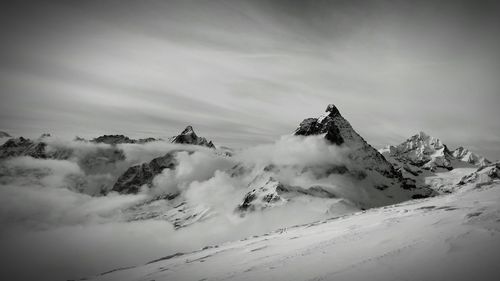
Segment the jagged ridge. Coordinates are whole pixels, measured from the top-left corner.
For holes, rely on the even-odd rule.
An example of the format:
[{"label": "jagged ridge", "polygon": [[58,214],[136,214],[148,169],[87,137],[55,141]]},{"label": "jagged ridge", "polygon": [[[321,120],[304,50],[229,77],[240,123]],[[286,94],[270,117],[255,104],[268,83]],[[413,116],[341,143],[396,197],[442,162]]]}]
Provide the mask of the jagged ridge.
[{"label": "jagged ridge", "polygon": [[211,142],[213,141],[208,141],[206,138],[197,136],[192,126],[187,126],[180,134],[172,138],[171,142],[173,143],[184,144],[188,144],[204,146],[211,148],[215,148],[215,145]]}]

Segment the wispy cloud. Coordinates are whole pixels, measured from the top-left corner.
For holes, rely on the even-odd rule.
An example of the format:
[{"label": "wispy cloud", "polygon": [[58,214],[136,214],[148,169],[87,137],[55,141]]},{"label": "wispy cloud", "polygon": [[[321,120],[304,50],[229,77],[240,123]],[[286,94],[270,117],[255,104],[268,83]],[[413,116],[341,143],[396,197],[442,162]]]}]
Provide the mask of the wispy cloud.
[{"label": "wispy cloud", "polygon": [[0,127],[21,135],[36,130],[71,135],[110,132],[158,136],[171,135],[187,124],[193,124],[216,142],[234,146],[243,146],[270,141],[290,132],[302,118],[318,115],[328,103],[336,103],[348,120],[373,144],[382,145],[420,130],[428,131],[450,143],[481,147],[481,136],[498,138],[500,130],[498,106],[500,101],[498,76],[500,63],[496,54],[500,44],[494,27],[498,25],[499,6],[487,2],[474,4],[463,1],[447,1],[426,5],[414,2],[364,1],[217,1],[119,2],[85,1],[85,3],[13,4],[5,8],[0,32],[5,39],[0,49],[0,94],[2,99]]}]

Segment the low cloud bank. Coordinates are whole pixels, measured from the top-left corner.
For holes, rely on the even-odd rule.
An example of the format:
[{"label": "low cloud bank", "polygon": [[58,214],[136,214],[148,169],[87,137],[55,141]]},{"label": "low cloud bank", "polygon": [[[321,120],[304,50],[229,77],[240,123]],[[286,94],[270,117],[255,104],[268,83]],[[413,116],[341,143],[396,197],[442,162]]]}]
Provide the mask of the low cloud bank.
[{"label": "low cloud bank", "polygon": [[[234,240],[292,225],[304,223],[353,210],[350,206],[336,199],[328,203],[315,197],[305,197],[282,207],[240,216],[235,209],[248,191],[248,184],[268,165],[284,167],[278,175],[281,180],[303,186],[310,186],[318,182],[318,177],[309,172],[298,178],[296,172],[307,166],[339,165],[346,162],[346,149],[327,144],[321,136],[307,138],[287,136],[272,144],[258,146],[238,151],[231,157],[206,148],[170,144],[162,141],[143,144],[124,144],[113,147],[109,145],[53,139],[46,140],[51,150],[67,154],[64,160],[42,159],[23,157],[1,160],[0,165],[0,235],[1,259],[9,265],[2,268],[2,276],[9,276],[9,280],[62,280],[91,275],[120,267],[143,263],[156,258],[177,252],[184,252],[230,240]],[[125,215],[129,207],[146,202],[158,195],[178,191],[189,206],[201,206],[209,209],[213,215],[205,220],[177,230],[167,221],[160,220],[126,221]],[[153,180],[152,188],[144,188],[139,194],[123,195],[112,192],[105,195],[99,194],[103,190],[109,190],[118,176],[131,166],[145,162],[179,149],[195,152],[177,152],[176,157],[179,164],[175,170],[165,170]],[[243,166],[247,171],[235,176],[233,167]],[[333,188],[332,178],[319,179]]]}]

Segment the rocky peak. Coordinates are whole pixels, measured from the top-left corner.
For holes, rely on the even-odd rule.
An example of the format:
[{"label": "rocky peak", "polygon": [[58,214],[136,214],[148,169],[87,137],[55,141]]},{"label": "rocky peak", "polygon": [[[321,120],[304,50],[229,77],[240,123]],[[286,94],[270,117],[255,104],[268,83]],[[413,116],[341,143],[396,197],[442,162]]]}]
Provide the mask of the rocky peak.
[{"label": "rocky peak", "polygon": [[[151,187],[154,177],[161,173],[165,169],[175,169],[178,164],[176,157],[181,150],[175,150],[170,152],[169,152],[163,156],[155,158],[148,163],[144,163],[130,167],[117,180],[112,189],[114,191],[124,194],[137,193],[143,185]],[[190,154],[194,151],[185,151]]]},{"label": "rocky peak", "polygon": [[316,118],[310,118],[304,119],[294,133],[296,135],[304,135],[302,136],[325,134],[325,139],[336,145],[340,145],[344,143],[344,139],[341,134],[339,128],[339,122],[335,122],[334,118],[341,118],[343,119],[335,105],[329,104],[326,109],[324,114]]},{"label": "rocky peak", "polygon": [[134,143],[135,141],[126,136],[122,135],[102,135],[104,136],[100,136],[92,140],[92,142],[98,143],[113,144],[130,143]]},{"label": "rocky peak", "polygon": [[196,135],[192,126],[190,125],[189,125],[182,131],[181,135],[192,135],[196,136]]},{"label": "rocky peak", "polygon": [[327,107],[325,112],[328,112],[329,114],[329,116],[334,117],[336,115],[340,115],[340,113],[336,106],[333,104],[329,104]]},{"label": "rocky peak", "polygon": [[372,169],[389,176],[393,177],[397,177],[394,168],[376,149],[371,146],[355,131],[347,120],[343,118],[336,106],[333,104],[329,104],[326,109],[326,113],[317,118],[308,118],[302,121],[294,133],[296,135],[300,135],[304,136],[325,134],[324,138],[334,145],[343,145],[351,149],[351,153],[349,156],[354,162],[357,162],[363,166]]},{"label": "rocky peak", "polygon": [[426,169],[433,170],[437,168],[442,168],[450,170],[453,169],[451,162],[453,157],[446,145],[444,145],[440,139],[430,136],[422,131],[412,136],[402,143],[396,146],[389,146],[381,151],[386,158],[393,159],[395,161],[409,164]]},{"label": "rocky peak", "polygon": [[[136,139],[132,139],[127,136],[123,135],[104,135],[93,139],[91,142],[98,143],[103,143],[112,145],[121,144],[143,144],[149,142],[156,141],[156,139],[154,138]],[[81,139],[76,139],[78,140],[82,139],[80,138]]]},{"label": "rocky peak", "polygon": [[47,145],[42,142],[35,142],[26,138],[20,137],[18,138],[14,138],[10,139],[1,146],[0,147],[0,158],[14,157],[21,156],[30,156],[36,158],[47,158],[45,151]]},{"label": "rocky peak", "polygon": [[389,146],[379,151],[394,164],[408,164],[433,171],[437,168],[444,168],[449,170],[453,169],[453,165],[458,161],[460,161],[475,165],[482,166],[489,165],[491,162],[485,158],[474,153],[462,147],[460,147],[453,151],[450,151],[446,145],[439,139],[431,136],[423,132],[420,132],[412,136],[402,143],[395,146]]},{"label": "rocky peak", "polygon": [[450,152],[447,147],[440,139],[430,136],[423,132],[419,132],[419,133],[413,136],[405,142],[403,143],[406,150],[420,149],[423,152],[433,152],[437,150],[442,150],[443,153],[450,154]]},{"label": "rocky peak", "polygon": [[172,138],[172,143],[185,144],[197,145],[204,146],[211,148],[215,148],[214,143],[213,145],[212,141],[208,141],[206,138],[197,136],[197,135],[194,131],[193,127],[189,125],[182,132],[182,133]]},{"label": "rocky peak", "polygon": [[464,162],[466,162],[472,164],[481,166],[485,166],[491,164],[491,161],[475,153],[474,153],[463,147],[459,147],[452,152],[453,157]]}]

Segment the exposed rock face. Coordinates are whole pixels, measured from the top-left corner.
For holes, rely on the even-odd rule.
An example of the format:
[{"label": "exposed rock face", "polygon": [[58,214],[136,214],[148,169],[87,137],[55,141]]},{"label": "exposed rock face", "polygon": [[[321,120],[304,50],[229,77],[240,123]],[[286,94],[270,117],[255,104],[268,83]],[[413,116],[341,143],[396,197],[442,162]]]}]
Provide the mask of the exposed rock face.
[{"label": "exposed rock face", "polygon": [[92,140],[90,141],[97,143],[104,143],[113,145],[127,143],[136,143],[141,144],[149,142],[156,141],[157,140],[153,138],[137,139],[132,139],[126,136],[122,135],[103,135]]},{"label": "exposed rock face", "polygon": [[342,117],[335,105],[328,105],[325,113],[318,118],[310,118],[303,120],[294,133],[296,135],[301,135],[305,136],[325,134],[325,139],[336,145],[344,145],[350,148],[352,152],[349,156],[352,160],[358,163],[368,170],[375,170],[388,177],[399,177],[398,173],[388,161],[374,148],[365,141],[352,127],[347,120]]},{"label": "exposed rock face", "polygon": [[0,158],[14,157],[21,156],[30,156],[36,158],[47,158],[46,152],[45,150],[47,145],[42,142],[35,142],[25,138],[21,137],[10,139],[6,142],[0,147]]},{"label": "exposed rock face", "polygon": [[[26,138],[20,137],[16,138],[10,139],[1,146],[0,147],[0,159],[4,158],[25,156],[29,156],[34,158],[49,159],[57,159],[61,160],[68,159],[76,155],[74,149],[66,146],[49,145],[45,142],[39,140],[33,141]],[[89,152],[84,155],[78,154],[79,159],[78,163],[83,170],[87,172],[99,171],[104,166],[124,160],[125,158],[123,151],[114,147],[108,148],[99,148],[92,152]]]},{"label": "exposed rock face", "polygon": [[176,136],[172,138],[171,142],[174,143],[183,144],[187,144],[205,146],[211,148],[215,148],[214,143],[213,145],[212,141],[208,141],[206,138],[197,136],[192,127],[193,126],[187,126],[181,134]]},{"label": "exposed rock face", "polygon": [[174,169],[178,163],[176,159],[176,154],[181,151],[172,151],[161,157],[156,158],[152,160],[148,163],[144,163],[139,165],[131,166],[126,172],[120,176],[114,185],[112,190],[124,194],[137,193],[143,185],[150,186],[155,176],[161,173],[165,169]]},{"label": "exposed rock face", "polygon": [[462,147],[460,147],[458,148],[452,152],[453,157],[461,161],[480,166],[486,166],[492,163],[489,160],[484,157],[478,155]]}]

